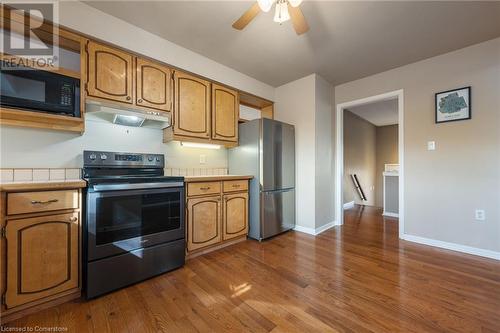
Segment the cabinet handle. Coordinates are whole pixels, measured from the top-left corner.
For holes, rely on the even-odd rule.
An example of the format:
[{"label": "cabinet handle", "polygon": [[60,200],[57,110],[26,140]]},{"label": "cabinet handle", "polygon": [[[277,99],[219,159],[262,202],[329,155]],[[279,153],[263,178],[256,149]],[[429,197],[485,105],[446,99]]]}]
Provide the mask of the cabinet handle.
[{"label": "cabinet handle", "polygon": [[128,96],[127,95],[126,100],[131,100],[131,98],[132,97]]},{"label": "cabinet handle", "polygon": [[138,99],[138,103],[142,103],[144,101],[142,99]]},{"label": "cabinet handle", "polygon": [[240,184],[233,184],[232,187],[237,188],[241,187],[240,186]]},{"label": "cabinet handle", "polygon": [[211,188],[209,187],[200,187],[200,190],[208,190]]},{"label": "cabinet handle", "polygon": [[31,204],[35,205],[36,204],[46,204],[55,203],[59,201],[58,199],[50,199],[52,200],[43,201],[37,200],[33,200],[32,199]]},{"label": "cabinet handle", "polygon": [[73,222],[77,221],[77,217],[74,216],[69,219],[71,221],[69,222]]}]

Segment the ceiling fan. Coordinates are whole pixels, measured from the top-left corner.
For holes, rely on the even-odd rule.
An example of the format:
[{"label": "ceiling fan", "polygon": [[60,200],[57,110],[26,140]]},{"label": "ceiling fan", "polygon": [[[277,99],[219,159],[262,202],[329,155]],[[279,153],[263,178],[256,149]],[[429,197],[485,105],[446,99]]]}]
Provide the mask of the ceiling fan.
[{"label": "ceiling fan", "polygon": [[309,27],[299,6],[303,0],[258,0],[237,20],[233,23],[232,27],[238,30],[242,30],[258,15],[260,11],[268,12],[275,3],[275,10],[274,21],[280,24],[291,19],[292,23],[297,35],[301,35],[309,30]]}]

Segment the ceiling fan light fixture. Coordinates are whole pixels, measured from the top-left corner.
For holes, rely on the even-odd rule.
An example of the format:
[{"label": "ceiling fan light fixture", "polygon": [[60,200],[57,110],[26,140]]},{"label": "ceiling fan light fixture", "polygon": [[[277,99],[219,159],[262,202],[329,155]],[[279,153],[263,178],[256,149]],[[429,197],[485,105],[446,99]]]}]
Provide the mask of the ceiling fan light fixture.
[{"label": "ceiling fan light fixture", "polygon": [[271,9],[274,2],[274,0],[259,0],[257,1],[260,8],[263,12],[267,12]]},{"label": "ceiling fan light fixture", "polygon": [[297,7],[301,4],[303,0],[288,0],[291,6],[293,7]]},{"label": "ceiling fan light fixture", "polygon": [[276,4],[274,20],[274,22],[280,23],[280,24],[290,19],[290,16],[288,10],[287,1],[285,0],[279,0]]}]

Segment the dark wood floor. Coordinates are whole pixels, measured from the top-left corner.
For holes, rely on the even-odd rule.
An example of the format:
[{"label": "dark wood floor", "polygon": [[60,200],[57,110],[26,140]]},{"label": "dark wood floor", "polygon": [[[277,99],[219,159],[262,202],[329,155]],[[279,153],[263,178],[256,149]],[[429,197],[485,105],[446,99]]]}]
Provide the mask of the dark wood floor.
[{"label": "dark wood floor", "polygon": [[66,326],[70,332],[181,332],[185,331],[250,332],[500,332],[500,262],[415,244],[398,240],[397,220],[382,219],[379,209],[357,207],[346,213],[346,222],[343,227],[329,230],[316,237],[296,232],[289,232],[266,242],[248,241],[189,261],[183,268],[89,302],[71,302],[12,322],[9,326]]}]

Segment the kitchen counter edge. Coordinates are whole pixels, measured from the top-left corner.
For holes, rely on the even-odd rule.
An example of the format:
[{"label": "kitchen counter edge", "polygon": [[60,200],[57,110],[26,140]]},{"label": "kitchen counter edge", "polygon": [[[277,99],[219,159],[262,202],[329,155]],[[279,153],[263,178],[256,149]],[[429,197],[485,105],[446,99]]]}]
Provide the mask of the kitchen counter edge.
[{"label": "kitchen counter edge", "polygon": [[57,190],[81,188],[87,187],[86,181],[82,180],[67,180],[65,181],[58,181],[36,182],[12,182],[0,184],[0,192],[8,192],[31,191]]},{"label": "kitchen counter edge", "polygon": [[184,178],[185,182],[196,182],[215,181],[236,180],[241,180],[246,179],[248,180],[253,178],[253,176],[249,175],[213,175],[211,176],[185,176]]}]

